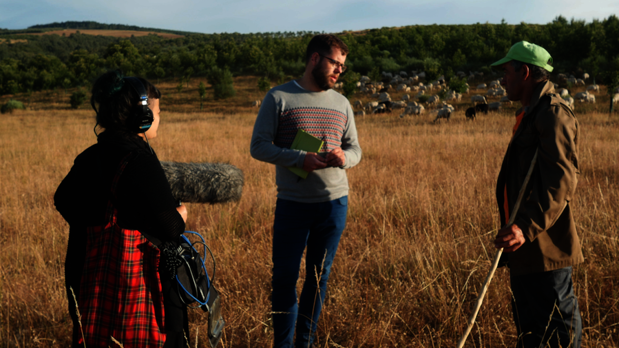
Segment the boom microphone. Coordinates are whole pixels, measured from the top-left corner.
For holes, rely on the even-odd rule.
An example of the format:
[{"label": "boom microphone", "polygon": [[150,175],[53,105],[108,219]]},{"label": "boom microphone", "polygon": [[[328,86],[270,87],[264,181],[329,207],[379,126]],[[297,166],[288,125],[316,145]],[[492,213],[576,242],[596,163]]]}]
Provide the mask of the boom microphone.
[{"label": "boom microphone", "polygon": [[170,185],[174,198],[183,202],[198,203],[207,203],[211,204],[240,201],[244,182],[244,176],[242,171],[238,168],[230,164],[222,163],[192,163],[166,162],[162,161],[161,164],[163,168]]}]

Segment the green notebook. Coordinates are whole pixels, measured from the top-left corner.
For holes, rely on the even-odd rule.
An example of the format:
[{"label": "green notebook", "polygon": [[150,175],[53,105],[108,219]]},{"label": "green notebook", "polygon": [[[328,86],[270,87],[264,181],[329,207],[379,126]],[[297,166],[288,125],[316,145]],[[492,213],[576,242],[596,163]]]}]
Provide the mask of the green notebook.
[{"label": "green notebook", "polygon": [[[299,128],[298,131],[292,144],[291,149],[303,150],[307,152],[313,152],[318,153],[323,145],[323,141],[313,136],[309,133]],[[301,168],[295,167],[288,167],[288,169],[305,180],[309,173]]]}]

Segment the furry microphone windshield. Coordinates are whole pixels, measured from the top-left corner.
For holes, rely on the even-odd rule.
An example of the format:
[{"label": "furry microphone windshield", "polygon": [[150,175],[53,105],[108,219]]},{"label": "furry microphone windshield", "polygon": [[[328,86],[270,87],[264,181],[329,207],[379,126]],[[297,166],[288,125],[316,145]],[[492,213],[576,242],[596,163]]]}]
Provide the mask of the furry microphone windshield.
[{"label": "furry microphone windshield", "polygon": [[161,163],[170,185],[174,197],[182,202],[199,203],[209,203],[211,204],[240,201],[244,182],[243,172],[238,168],[230,164],[222,163],[193,163],[163,162]]}]

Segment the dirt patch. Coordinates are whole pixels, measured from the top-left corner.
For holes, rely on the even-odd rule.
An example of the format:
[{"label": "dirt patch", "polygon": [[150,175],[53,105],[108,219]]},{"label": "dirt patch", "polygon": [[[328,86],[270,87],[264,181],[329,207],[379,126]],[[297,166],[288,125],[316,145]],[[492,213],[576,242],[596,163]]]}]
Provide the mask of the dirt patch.
[{"label": "dirt patch", "polygon": [[79,31],[81,34],[92,35],[110,36],[115,37],[127,38],[133,36],[138,37],[142,36],[146,36],[150,34],[154,34],[164,38],[173,39],[184,37],[182,35],[178,35],[174,34],[157,32],[145,31],[119,30],[106,30],[72,29],[66,29],[60,30],[49,31],[41,33],[31,34],[26,35],[57,35],[61,36],[63,35],[68,36],[75,33]]}]

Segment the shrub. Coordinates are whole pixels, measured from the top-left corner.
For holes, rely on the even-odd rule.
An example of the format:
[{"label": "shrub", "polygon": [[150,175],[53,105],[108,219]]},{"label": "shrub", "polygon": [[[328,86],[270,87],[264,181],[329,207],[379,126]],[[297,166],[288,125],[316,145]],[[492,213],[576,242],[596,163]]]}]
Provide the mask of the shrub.
[{"label": "shrub", "polygon": [[360,74],[353,71],[347,71],[344,75],[342,80],[343,84],[343,95],[350,99],[350,97],[354,94],[357,89],[357,85],[356,85],[360,78]]},{"label": "shrub", "polygon": [[465,78],[461,78],[453,77],[449,82],[449,88],[454,91],[461,94],[465,93],[468,87],[467,88],[467,83]]},{"label": "shrub", "polygon": [[441,100],[445,100],[447,96],[448,90],[449,89],[442,89],[442,90],[437,93],[437,94],[440,99]]},{"label": "shrub", "polygon": [[365,55],[355,60],[354,61],[355,70],[365,74],[369,74],[374,68],[375,70],[375,63],[371,56],[367,55]]},{"label": "shrub", "polygon": [[198,90],[200,98],[200,109],[202,112],[203,106],[203,100],[206,95],[206,87],[204,83],[202,82],[201,81],[198,87]]},{"label": "shrub", "polygon": [[86,93],[81,90],[78,90],[71,95],[70,100],[70,104],[73,109],[75,109],[79,108],[87,98]]},{"label": "shrub", "polygon": [[23,104],[22,102],[15,100],[11,99],[0,108],[0,112],[4,114],[5,113],[11,113],[14,111],[12,110],[21,109],[21,110],[25,109]]},{"label": "shrub", "polygon": [[426,103],[430,97],[430,95],[424,94],[423,94],[418,97],[418,102],[421,103]]},{"label": "shrub", "polygon": [[261,77],[258,81],[258,87],[260,91],[267,91],[271,88],[270,83],[270,81],[265,77]]},{"label": "shrub", "polygon": [[382,71],[398,73],[401,68],[399,64],[392,58],[378,58],[377,60],[377,64],[375,65],[379,66]]},{"label": "shrub", "polygon": [[233,97],[236,93],[233,84],[233,78],[232,74],[227,67],[222,69],[218,67],[214,67],[210,69],[207,77],[210,83],[213,87],[215,99],[224,99],[229,97]]}]

